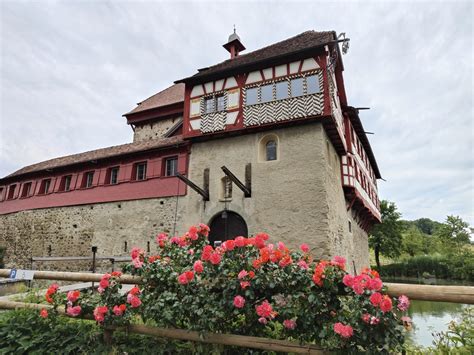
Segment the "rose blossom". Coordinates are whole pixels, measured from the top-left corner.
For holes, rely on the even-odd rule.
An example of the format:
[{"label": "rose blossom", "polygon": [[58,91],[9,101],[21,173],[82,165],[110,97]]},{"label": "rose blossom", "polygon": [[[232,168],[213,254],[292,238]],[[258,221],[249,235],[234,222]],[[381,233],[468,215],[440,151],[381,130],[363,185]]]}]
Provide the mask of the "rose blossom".
[{"label": "rose blossom", "polygon": [[246,238],[242,237],[243,236],[239,236],[235,238],[235,246],[240,247],[244,247],[246,244]]},{"label": "rose blossom", "polygon": [[221,255],[215,252],[211,254],[210,258],[210,262],[214,265],[218,265],[221,261],[222,258]]},{"label": "rose blossom", "polygon": [[335,333],[339,334],[340,335],[344,338],[350,338],[353,334],[353,328],[349,325],[345,325],[339,322],[337,323],[335,323],[333,327]]},{"label": "rose blossom", "polygon": [[79,298],[80,294],[80,292],[76,290],[72,291],[69,291],[67,294],[67,300],[73,303]]},{"label": "rose blossom", "polygon": [[255,306],[257,315],[258,315],[261,317],[270,318],[274,318],[276,314],[276,312],[274,312],[270,303],[266,300],[265,300],[259,305]]},{"label": "rose blossom", "polygon": [[309,268],[308,263],[307,265],[306,261],[302,260],[300,260],[297,264],[301,269],[306,270]]},{"label": "rose blossom", "polygon": [[385,295],[380,303],[380,309],[385,313],[391,310],[392,308],[392,301],[389,296]]},{"label": "rose blossom", "polygon": [[342,269],[345,269],[346,258],[339,256],[334,256],[331,262],[333,265],[337,266]]},{"label": "rose blossom", "polygon": [[139,258],[136,258],[132,260],[132,263],[135,268],[137,268],[137,269],[142,267],[143,263]]},{"label": "rose blossom", "polygon": [[248,272],[245,270],[241,270],[238,275],[238,278],[239,280],[245,278],[247,275],[248,277]]},{"label": "rose blossom", "polygon": [[401,295],[398,299],[398,303],[397,308],[402,311],[407,311],[410,305],[410,302],[408,297],[404,295]]},{"label": "rose blossom", "polygon": [[179,275],[177,279],[180,284],[185,285],[185,284],[189,283],[189,281],[186,275],[186,273],[183,273]]},{"label": "rose blossom", "polygon": [[305,253],[308,253],[309,252],[309,248],[308,244],[304,243],[300,245],[300,250]]},{"label": "rose blossom", "polygon": [[113,313],[117,316],[121,316],[126,310],[126,305],[124,304],[119,305],[121,306],[115,305],[113,308]]},{"label": "rose blossom", "polygon": [[202,273],[204,268],[203,269],[203,264],[201,260],[197,260],[194,264],[193,266],[193,270],[197,273],[199,274]]},{"label": "rose blossom", "polygon": [[261,317],[258,319],[259,323],[264,324],[264,325],[268,323],[266,322],[268,322],[266,318],[262,317]]},{"label": "rose blossom", "polygon": [[100,323],[104,321],[106,313],[108,312],[108,310],[107,306],[97,306],[94,310],[94,312],[93,312],[95,320]]},{"label": "rose blossom", "polygon": [[250,286],[250,282],[248,281],[241,281],[240,284],[241,288],[244,289]]},{"label": "rose blossom", "polygon": [[43,308],[42,310],[41,308],[40,315],[42,318],[47,318],[48,316],[48,312],[47,310]]},{"label": "rose blossom", "polygon": [[296,325],[296,321],[292,319],[287,319],[283,321],[283,326],[288,329],[292,330],[295,329]]},{"label": "rose blossom", "polygon": [[382,295],[380,293],[376,292],[370,296],[370,301],[374,307],[376,307],[381,303],[382,299]]},{"label": "rose blossom", "polygon": [[345,286],[349,287],[353,288],[352,287],[354,283],[354,277],[352,275],[348,274],[346,274],[343,278],[343,282]]},{"label": "rose blossom", "polygon": [[79,306],[72,307],[68,306],[67,309],[66,313],[71,316],[75,317],[79,315],[81,312],[81,307]]},{"label": "rose blossom", "polygon": [[237,308],[243,308],[245,304],[245,298],[239,295],[234,297],[234,306]]}]

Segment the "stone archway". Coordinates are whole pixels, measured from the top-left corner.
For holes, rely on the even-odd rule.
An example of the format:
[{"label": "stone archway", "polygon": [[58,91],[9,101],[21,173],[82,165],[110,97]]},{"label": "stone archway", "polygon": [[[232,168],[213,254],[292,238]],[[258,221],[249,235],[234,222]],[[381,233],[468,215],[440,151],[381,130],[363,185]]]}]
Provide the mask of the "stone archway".
[{"label": "stone archway", "polygon": [[209,240],[211,245],[214,245],[214,241],[223,241],[227,240],[232,239],[238,236],[248,237],[248,230],[247,225],[243,217],[236,213],[232,211],[222,211],[214,216],[211,220],[209,224],[210,229]]}]

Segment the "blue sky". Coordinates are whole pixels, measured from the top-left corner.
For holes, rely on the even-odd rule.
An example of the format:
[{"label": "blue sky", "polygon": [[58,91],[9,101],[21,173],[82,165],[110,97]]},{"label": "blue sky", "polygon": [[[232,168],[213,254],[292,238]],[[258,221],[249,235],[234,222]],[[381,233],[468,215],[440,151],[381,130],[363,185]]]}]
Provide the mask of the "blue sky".
[{"label": "blue sky", "polygon": [[473,76],[473,28],[474,8],[470,1],[429,2],[421,1],[402,2],[370,1],[357,2],[227,1],[208,2],[116,1],[3,1],[0,6],[0,176],[4,176],[26,165],[59,156],[130,142],[133,134],[121,115],[134,107],[136,103],[168,86],[175,80],[193,74],[197,69],[225,60],[229,55],[222,47],[235,24],[243,42],[250,51],[312,29],[345,32],[351,40],[349,53],[344,56],[346,89],[351,106],[372,108],[360,114],[366,130],[375,133],[369,137],[385,182],[379,182],[380,197],[396,202],[405,219],[425,217],[443,221],[448,214],[459,215],[474,225]]}]

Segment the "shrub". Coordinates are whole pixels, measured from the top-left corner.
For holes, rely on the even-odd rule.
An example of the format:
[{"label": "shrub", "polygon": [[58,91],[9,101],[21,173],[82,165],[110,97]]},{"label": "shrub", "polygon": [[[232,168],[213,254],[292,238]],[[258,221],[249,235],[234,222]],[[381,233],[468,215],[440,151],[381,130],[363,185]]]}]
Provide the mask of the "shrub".
[{"label": "shrub", "polygon": [[[92,295],[82,294],[59,295],[54,284],[47,291],[46,300],[56,308],[64,305],[71,316],[92,314],[99,325],[126,325],[140,316],[145,323],[163,327],[173,327],[204,332],[227,333],[295,340],[318,344],[327,349],[348,351],[385,352],[401,350],[404,340],[404,330],[401,314],[408,309],[409,301],[403,296],[395,300],[384,294],[385,290],[377,272],[367,269],[357,276],[346,274],[344,257],[335,257],[329,261],[314,261],[309,252],[309,248],[303,244],[300,251],[291,251],[283,243],[269,244],[268,235],[261,233],[252,238],[237,237],[215,248],[210,245],[207,238],[209,230],[205,224],[190,228],[184,236],[171,238],[165,234],[158,235],[156,239],[160,251],[155,255],[147,255],[143,250],[135,248],[131,251],[132,262],[124,267],[124,272],[141,276],[144,283],[140,288],[135,286],[126,294],[119,293],[121,286],[117,281],[121,273],[105,274],[99,285],[99,294]],[[50,314],[42,310],[42,317],[49,318],[55,315],[54,309]]]},{"label": "shrub", "polygon": [[395,263],[381,266],[379,271],[382,276],[399,277],[421,277],[427,274],[435,276],[436,278],[451,279],[456,279],[474,281],[474,254],[468,250],[464,250],[458,254],[448,255],[450,256],[443,255],[435,256],[437,255],[416,256],[399,263]]}]

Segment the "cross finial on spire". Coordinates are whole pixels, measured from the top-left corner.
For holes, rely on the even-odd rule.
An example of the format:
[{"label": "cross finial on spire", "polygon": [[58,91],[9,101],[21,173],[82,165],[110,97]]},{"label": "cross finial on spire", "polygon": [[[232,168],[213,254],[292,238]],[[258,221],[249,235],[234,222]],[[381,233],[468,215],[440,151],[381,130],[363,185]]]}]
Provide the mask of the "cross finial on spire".
[{"label": "cross finial on spire", "polygon": [[236,27],[234,23],[233,28],[234,33],[236,33]]}]

